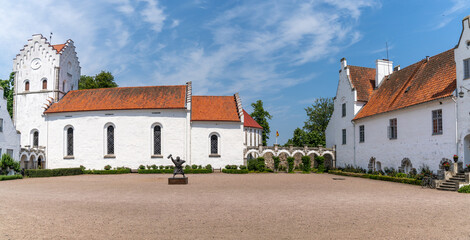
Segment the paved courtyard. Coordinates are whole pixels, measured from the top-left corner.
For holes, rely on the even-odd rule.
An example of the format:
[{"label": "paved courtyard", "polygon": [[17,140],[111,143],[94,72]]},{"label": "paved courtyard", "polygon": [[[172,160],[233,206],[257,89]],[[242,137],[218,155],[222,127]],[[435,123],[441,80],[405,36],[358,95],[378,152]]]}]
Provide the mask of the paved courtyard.
[{"label": "paved courtyard", "polygon": [[369,238],[396,239],[470,239],[470,195],[426,189],[411,185],[347,177],[343,180],[332,180],[338,176],[326,174],[261,174],[233,175],[223,174],[189,175],[190,184],[185,186],[169,186],[166,179],[171,175],[149,175],[128,174],[124,175],[87,175],[63,177],[26,179],[0,182],[0,239],[292,239],[365,239]]}]

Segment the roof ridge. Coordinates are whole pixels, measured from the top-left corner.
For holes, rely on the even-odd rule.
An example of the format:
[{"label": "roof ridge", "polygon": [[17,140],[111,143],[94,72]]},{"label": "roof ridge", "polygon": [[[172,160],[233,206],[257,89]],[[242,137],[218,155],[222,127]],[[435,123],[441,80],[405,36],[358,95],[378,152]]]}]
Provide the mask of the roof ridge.
[{"label": "roof ridge", "polygon": [[356,67],[361,68],[374,69],[375,71],[375,68],[366,67],[353,65],[348,65],[348,67]]},{"label": "roof ridge", "polygon": [[120,89],[141,88],[145,88],[162,87],[186,87],[186,85],[160,85],[156,86],[140,86],[124,87],[120,87],[102,88],[84,89],[74,90],[68,91],[71,92],[88,91],[94,91],[105,90]]}]

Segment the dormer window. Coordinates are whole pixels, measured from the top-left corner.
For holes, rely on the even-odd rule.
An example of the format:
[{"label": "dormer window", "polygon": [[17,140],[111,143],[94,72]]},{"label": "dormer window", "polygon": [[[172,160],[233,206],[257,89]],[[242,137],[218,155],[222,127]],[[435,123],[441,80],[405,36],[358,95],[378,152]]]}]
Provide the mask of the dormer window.
[{"label": "dormer window", "polygon": [[30,87],[30,85],[29,81],[26,81],[25,84],[25,91],[29,91]]}]

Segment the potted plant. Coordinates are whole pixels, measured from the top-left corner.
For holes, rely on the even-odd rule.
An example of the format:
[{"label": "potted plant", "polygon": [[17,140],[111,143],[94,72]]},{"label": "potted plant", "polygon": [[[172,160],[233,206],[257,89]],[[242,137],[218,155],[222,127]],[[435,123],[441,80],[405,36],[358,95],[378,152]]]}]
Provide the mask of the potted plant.
[{"label": "potted plant", "polygon": [[449,162],[445,162],[441,165],[444,167],[445,171],[448,171],[450,167],[450,163]]},{"label": "potted plant", "polygon": [[458,157],[459,156],[455,155],[453,157],[455,163],[459,162],[458,161]]}]

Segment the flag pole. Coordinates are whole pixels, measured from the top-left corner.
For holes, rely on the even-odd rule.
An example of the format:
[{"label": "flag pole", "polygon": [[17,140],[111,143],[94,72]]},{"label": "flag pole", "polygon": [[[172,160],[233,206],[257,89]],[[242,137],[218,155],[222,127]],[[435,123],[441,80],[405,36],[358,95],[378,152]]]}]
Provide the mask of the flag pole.
[{"label": "flag pole", "polygon": [[278,143],[278,137],[279,135],[278,130],[276,130],[276,146]]}]

